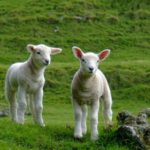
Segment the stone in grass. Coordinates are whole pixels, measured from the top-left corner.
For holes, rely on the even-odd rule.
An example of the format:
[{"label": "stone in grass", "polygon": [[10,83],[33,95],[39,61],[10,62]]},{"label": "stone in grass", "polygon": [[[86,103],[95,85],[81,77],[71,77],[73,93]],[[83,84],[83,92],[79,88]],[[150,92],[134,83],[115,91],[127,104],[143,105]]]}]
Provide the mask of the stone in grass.
[{"label": "stone in grass", "polygon": [[136,123],[139,125],[148,125],[147,119],[147,115],[143,113],[142,113],[138,115],[136,119]]},{"label": "stone in grass", "polygon": [[117,139],[123,143],[123,144],[128,145],[132,148],[134,148],[136,150],[146,150],[146,148],[143,142],[140,140],[139,135],[138,133],[137,135],[137,132],[134,127],[126,125],[123,125],[119,127],[116,133],[117,137]]},{"label": "stone in grass", "polygon": [[127,111],[119,112],[117,116],[118,125],[120,126],[117,131],[116,133],[117,139],[123,143],[124,143],[137,150],[141,150],[148,149],[146,150],[150,149],[150,124],[149,124],[147,119],[150,115],[149,116],[150,110],[149,108],[142,110],[137,116],[134,116],[128,112]]},{"label": "stone in grass", "polygon": [[142,110],[138,115],[144,114],[148,117],[150,117],[150,108],[145,108],[147,109]]},{"label": "stone in grass", "polygon": [[143,113],[139,113],[138,116],[135,116],[126,111],[122,111],[124,112],[119,112],[117,116],[118,125],[130,125],[134,126],[137,125],[141,125],[148,126],[147,115],[148,114]]},{"label": "stone in grass", "polygon": [[136,123],[136,117],[132,115],[128,112],[126,111],[122,111],[124,112],[119,112],[117,116],[118,125],[125,125],[123,124],[130,125],[135,125]]},{"label": "stone in grass", "polygon": [[143,131],[143,138],[146,145],[149,145],[149,150],[150,148],[150,126],[148,127],[146,127]]}]

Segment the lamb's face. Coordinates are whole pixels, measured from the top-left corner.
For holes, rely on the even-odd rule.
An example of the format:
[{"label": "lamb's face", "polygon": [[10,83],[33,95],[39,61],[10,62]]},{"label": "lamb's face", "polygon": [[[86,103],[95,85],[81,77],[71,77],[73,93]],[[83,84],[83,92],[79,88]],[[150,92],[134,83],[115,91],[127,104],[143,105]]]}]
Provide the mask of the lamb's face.
[{"label": "lamb's face", "polygon": [[51,57],[50,56],[54,54],[60,53],[62,50],[59,48],[55,48],[49,47],[45,45],[42,44],[38,45],[34,45],[28,44],[30,45],[27,45],[28,52],[29,50],[32,54],[32,59],[33,59],[35,64],[38,66],[45,66],[49,65],[51,61]]},{"label": "lamb's face", "polygon": [[91,74],[96,72],[98,68],[99,60],[99,59],[98,55],[97,55],[93,53],[84,53],[84,54],[80,60],[81,66],[83,71],[84,70],[86,72]]},{"label": "lamb's face", "polygon": [[36,49],[32,54],[32,56],[36,63],[42,66],[46,66],[46,65],[50,64],[51,58],[50,57],[51,49],[48,47],[44,45],[39,45],[35,46],[35,48]]},{"label": "lamb's face", "polygon": [[89,74],[93,74],[97,71],[98,67],[100,61],[104,60],[110,53],[110,50],[106,49],[107,50],[104,50],[98,54],[92,53],[93,52],[84,53],[81,49],[77,47],[73,47],[72,49],[75,56],[77,58],[80,60],[81,67],[82,71],[83,71]]}]

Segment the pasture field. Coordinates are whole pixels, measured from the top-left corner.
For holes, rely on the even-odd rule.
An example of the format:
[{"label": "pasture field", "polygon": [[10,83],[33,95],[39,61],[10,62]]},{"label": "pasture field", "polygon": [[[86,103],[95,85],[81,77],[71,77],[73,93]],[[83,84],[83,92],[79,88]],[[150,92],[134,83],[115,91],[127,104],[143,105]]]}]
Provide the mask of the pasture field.
[{"label": "pasture field", "polygon": [[[24,61],[28,58],[29,54],[26,49],[26,45],[30,43],[35,44],[43,43],[48,45],[63,48],[63,53],[52,57],[52,62],[45,72],[46,83],[44,89],[44,108],[43,115],[46,125],[44,128],[38,126],[33,123],[31,116],[26,116],[25,125],[17,125],[11,121],[9,117],[0,118],[0,149],[5,150],[25,150],[29,149],[34,150],[119,150],[127,150],[131,148],[126,145],[122,145],[114,136],[117,125],[116,116],[119,111],[127,110],[134,114],[145,108],[150,107],[150,19],[150,4],[149,0],[90,0],[41,0],[14,0],[1,0],[0,3],[0,110],[8,108],[8,103],[5,99],[4,94],[4,85],[5,75],[8,68],[13,62]],[[113,103],[113,129],[109,132],[105,131],[103,123],[102,109],[100,109],[99,122],[100,139],[96,142],[90,142],[90,120],[88,117],[88,133],[82,141],[77,141],[73,139],[74,120],[71,99],[70,84],[74,74],[79,66],[79,62],[74,57],[71,50],[72,46],[77,46],[86,51],[92,51],[97,53],[106,48],[111,49],[111,54],[105,61],[100,64],[100,67],[108,79],[112,91]]]}]

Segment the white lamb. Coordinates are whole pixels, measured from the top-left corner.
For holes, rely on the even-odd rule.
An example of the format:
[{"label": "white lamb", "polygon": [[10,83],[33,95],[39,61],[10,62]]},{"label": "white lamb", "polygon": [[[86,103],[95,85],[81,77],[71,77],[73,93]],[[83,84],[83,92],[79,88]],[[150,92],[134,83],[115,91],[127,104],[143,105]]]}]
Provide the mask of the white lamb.
[{"label": "white lamb", "polygon": [[97,130],[98,123],[99,101],[101,97],[103,98],[104,108],[104,116],[106,127],[110,127],[112,124],[112,108],[111,110],[112,104],[112,99],[110,89],[107,81],[104,75],[98,68],[99,62],[103,61],[110,53],[110,50],[106,49],[99,53],[100,54],[95,54],[91,52],[85,53],[79,48],[77,47],[73,47],[72,49],[75,57],[79,59],[80,61],[80,66],[79,70],[75,73],[72,83],[72,98],[74,109],[75,120],[75,124],[74,137],[79,139],[83,137],[83,134],[86,134],[87,130],[86,124],[87,110],[87,105],[90,105],[91,109],[91,129],[92,127],[91,135],[91,139],[93,140],[97,140],[98,138],[98,128]]},{"label": "white lamb", "polygon": [[51,59],[50,55],[56,54],[61,52],[62,50],[59,48],[48,47],[48,46],[42,44],[38,45],[27,44],[27,49],[31,54],[29,58],[26,62],[21,62],[13,64],[12,64],[8,70],[6,77],[5,84],[5,94],[10,104],[10,113],[12,120],[18,123],[23,124],[24,122],[24,115],[27,103],[27,98],[31,99],[30,100],[30,105],[35,123],[40,124],[38,125],[44,126],[44,122],[42,117],[43,103],[42,105],[43,93],[43,87],[45,82],[44,73],[45,69],[51,61]]}]

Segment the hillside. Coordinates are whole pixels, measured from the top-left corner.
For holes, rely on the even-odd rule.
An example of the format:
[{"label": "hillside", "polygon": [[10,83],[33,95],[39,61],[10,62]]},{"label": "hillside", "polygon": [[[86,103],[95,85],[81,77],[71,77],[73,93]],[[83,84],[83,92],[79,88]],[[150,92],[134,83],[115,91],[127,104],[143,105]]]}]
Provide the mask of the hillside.
[{"label": "hillside", "polygon": [[[5,100],[3,88],[6,71],[10,64],[19,61],[23,61],[28,58],[29,54],[26,50],[27,43],[37,44],[42,43],[49,45],[63,48],[63,52],[59,55],[52,57],[52,64],[46,69],[46,84],[44,88],[45,93],[44,100],[44,116],[47,126],[44,130],[34,126],[31,120],[31,116],[27,117],[27,122],[25,126],[17,126],[12,123],[8,117],[1,119],[0,126],[1,127],[0,144],[6,149],[12,147],[14,149],[68,149],[72,146],[72,149],[88,149],[88,147],[95,149],[122,150],[127,148],[112,140],[112,135],[107,135],[103,130],[102,118],[100,121],[100,130],[102,133],[102,139],[95,144],[91,143],[88,135],[82,143],[73,141],[72,136],[74,124],[73,119],[73,112],[70,97],[70,83],[75,72],[79,66],[78,60],[75,59],[71,50],[72,46],[77,46],[86,51],[92,51],[97,53],[106,48],[111,49],[111,55],[99,66],[107,77],[112,90],[114,118],[114,131],[116,127],[116,115],[118,111],[127,110],[136,113],[142,109],[150,106],[150,38],[150,4],[149,0],[125,0],[100,0],[72,0],[68,1],[52,0],[25,0],[27,1],[17,0],[13,1],[9,0],[1,0],[0,3],[0,75],[0,109],[9,107]],[[29,140],[27,132],[31,129]],[[65,127],[69,124],[69,128]],[[60,114],[63,114],[61,119]]]}]

